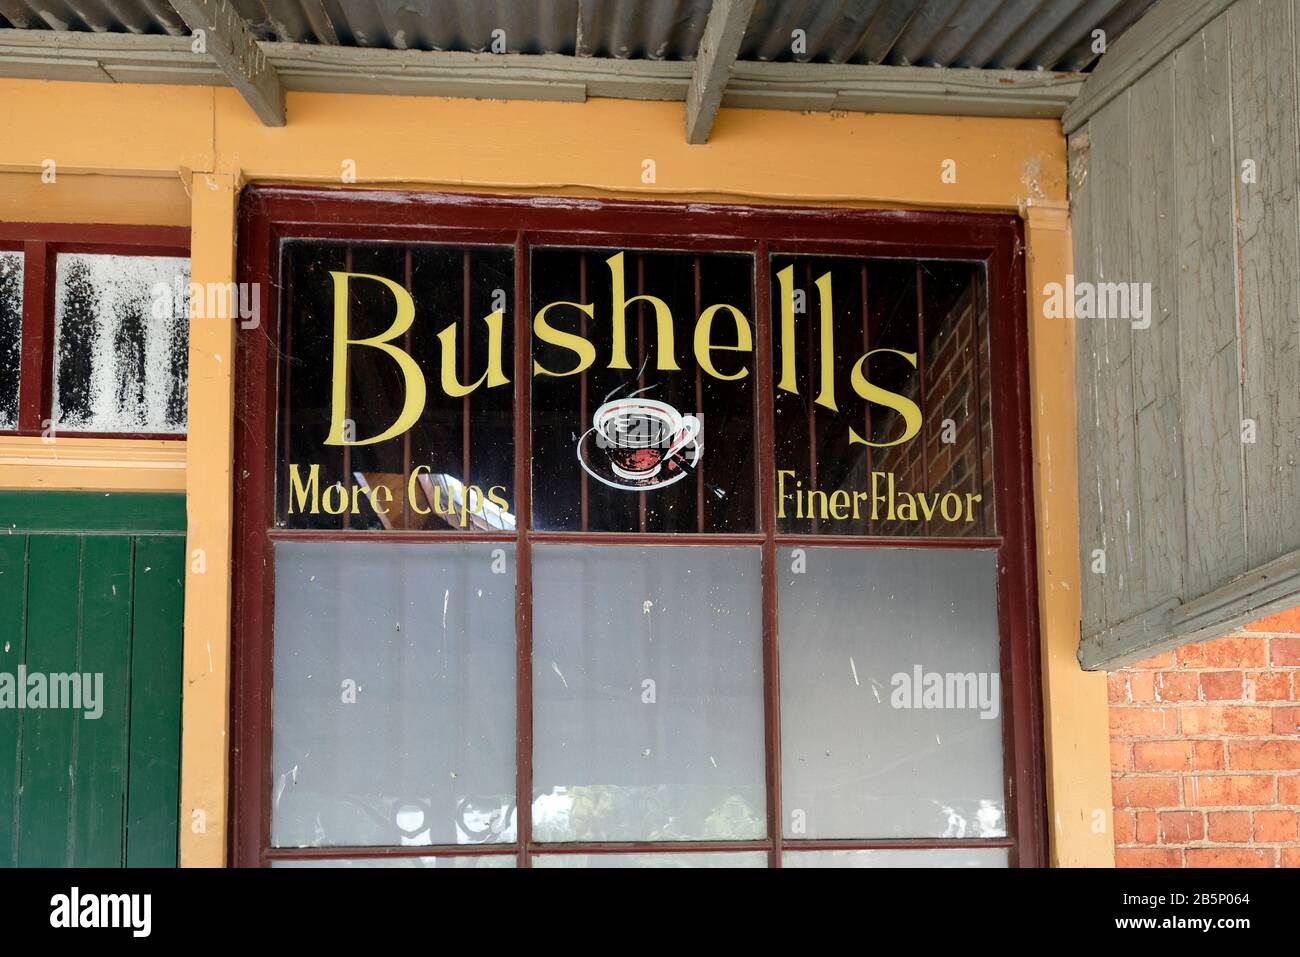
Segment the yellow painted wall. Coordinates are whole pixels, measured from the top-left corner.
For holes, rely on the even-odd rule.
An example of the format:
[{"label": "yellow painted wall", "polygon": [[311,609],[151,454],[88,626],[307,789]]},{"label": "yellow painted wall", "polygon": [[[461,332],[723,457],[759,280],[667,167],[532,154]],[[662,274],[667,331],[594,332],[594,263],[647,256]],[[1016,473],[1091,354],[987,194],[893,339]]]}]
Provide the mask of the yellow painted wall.
[{"label": "yellow painted wall", "polygon": [[[233,271],[236,191],[247,181],[344,185],[344,172],[355,171],[355,188],[412,188],[668,199],[1019,211],[1027,217],[1035,454],[1052,860],[1059,864],[1111,864],[1105,685],[1080,672],[1072,656],[1077,637],[1077,524],[1072,329],[1043,319],[1036,290],[1069,270],[1069,236],[1065,210],[1065,141],[1055,120],[722,110],[709,144],[693,146],[683,140],[681,103],[598,100],[580,104],[290,93],[286,128],[263,128],[233,89],[0,81],[8,134],[0,144],[0,175],[24,175],[23,189],[0,203],[4,219],[87,221],[77,213],[84,205],[109,222],[193,223],[194,281],[229,281]],[[191,558],[201,549],[203,572],[193,560],[187,580],[182,835],[183,864],[218,865],[224,861],[228,740],[230,434],[233,384],[229,359],[234,332],[228,321],[218,320],[192,333],[190,435],[187,447]],[[57,163],[58,183],[37,187],[29,180],[47,158]],[[945,183],[940,175],[947,159],[956,163],[956,183]],[[178,202],[176,183],[188,188],[187,215]]]}]

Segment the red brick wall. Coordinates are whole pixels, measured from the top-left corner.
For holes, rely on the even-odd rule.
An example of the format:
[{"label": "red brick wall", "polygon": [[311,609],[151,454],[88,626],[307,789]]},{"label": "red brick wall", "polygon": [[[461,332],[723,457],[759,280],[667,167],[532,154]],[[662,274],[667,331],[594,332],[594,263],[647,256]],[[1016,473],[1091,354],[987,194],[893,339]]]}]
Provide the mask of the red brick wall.
[{"label": "red brick wall", "polygon": [[1300,612],[1299,608],[1250,624],[1244,631],[1218,640],[1185,646],[1108,675],[1116,865],[1122,867],[1300,867]]}]

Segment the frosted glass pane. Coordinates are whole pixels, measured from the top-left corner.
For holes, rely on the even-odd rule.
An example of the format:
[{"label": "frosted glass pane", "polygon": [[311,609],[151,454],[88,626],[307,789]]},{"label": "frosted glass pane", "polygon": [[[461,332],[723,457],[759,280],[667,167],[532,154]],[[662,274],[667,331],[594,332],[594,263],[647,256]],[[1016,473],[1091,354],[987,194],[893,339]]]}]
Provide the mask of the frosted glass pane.
[{"label": "frosted glass pane", "polygon": [[542,544],[533,549],[534,719],[533,836],[542,841],[637,841],[762,838],[765,834],[760,577],[758,548],[670,547],[624,547]]},{"label": "frosted glass pane", "polygon": [[92,254],[59,254],[56,261],[54,391],[54,426],[71,431],[169,433],[185,433],[187,406],[189,260],[182,257],[144,257]]},{"label": "frosted glass pane", "polygon": [[514,868],[517,860],[513,854],[495,854],[489,855],[429,856],[425,857],[345,858],[326,860],[278,860],[271,863],[271,868],[442,868],[447,869],[470,868]]},{"label": "frosted glass pane", "polygon": [[597,854],[555,854],[537,855],[532,858],[532,867],[543,868],[762,868],[767,866],[767,854],[763,851],[748,852],[629,853]]},{"label": "frosted glass pane", "polygon": [[0,252],[0,430],[15,430],[18,425],[18,415],[22,330],[23,274],[23,257],[20,252]]},{"label": "frosted glass pane", "polygon": [[513,546],[502,544],[434,544],[277,542],[275,549],[274,739],[272,843],[279,846],[463,844],[514,840],[515,722],[515,570]]},{"label": "frosted glass pane", "polygon": [[1004,868],[1008,866],[1008,851],[1001,848],[972,848],[968,849],[902,849],[811,851],[785,851],[782,856],[782,868]]},{"label": "frosted glass pane", "polygon": [[817,548],[779,549],[777,566],[781,696],[784,833],[791,838],[988,837],[1005,836],[996,574],[996,554],[991,550]]}]

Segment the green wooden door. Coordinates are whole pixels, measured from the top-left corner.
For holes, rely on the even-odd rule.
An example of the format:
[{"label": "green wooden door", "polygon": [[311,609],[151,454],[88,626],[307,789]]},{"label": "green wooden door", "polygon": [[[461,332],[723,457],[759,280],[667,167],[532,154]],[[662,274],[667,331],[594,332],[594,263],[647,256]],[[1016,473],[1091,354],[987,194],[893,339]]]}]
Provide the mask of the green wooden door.
[{"label": "green wooden door", "polygon": [[184,495],[158,494],[0,491],[0,866],[174,866],[177,862],[185,512]]}]

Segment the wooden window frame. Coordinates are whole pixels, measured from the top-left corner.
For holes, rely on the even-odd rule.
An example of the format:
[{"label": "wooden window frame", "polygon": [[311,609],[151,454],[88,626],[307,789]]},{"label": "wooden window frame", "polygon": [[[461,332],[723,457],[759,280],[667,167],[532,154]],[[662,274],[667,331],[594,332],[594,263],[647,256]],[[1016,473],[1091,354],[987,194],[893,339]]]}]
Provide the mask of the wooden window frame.
[{"label": "wooden window frame", "polygon": [[[171,256],[190,257],[190,230],[186,227],[28,223],[0,223],[0,250],[23,252],[22,340],[18,426],[16,430],[0,430],[0,436],[42,436],[45,422],[53,422],[53,399],[55,344],[56,259],[60,253],[81,253],[132,256]],[[78,438],[185,440],[185,433],[107,432],[55,428],[58,434]]]},{"label": "wooden window frame", "polygon": [[[702,204],[392,192],[269,186],[245,189],[239,217],[239,280],[260,285],[265,323],[255,334],[240,335],[236,351],[235,471],[236,489],[231,710],[230,861],[234,866],[265,866],[274,860],[511,855],[526,868],[535,854],[762,850],[776,868],[786,847],[810,850],[1005,848],[1012,866],[1046,866],[1047,844],[1023,226],[1016,215]],[[273,542],[287,540],[512,541],[516,548],[516,842],[506,844],[372,847],[282,848],[271,847]],[[536,843],[531,835],[533,714],[532,710],[531,545],[556,541],[590,544],[756,545],[762,548],[762,635],[767,837],[756,841],[593,843]],[[281,243],[288,239],[514,244],[516,261],[514,298],[515,488],[517,527],[514,532],[294,531],[274,527]],[[1007,833],[1004,838],[949,838],[790,840],[783,837],[775,558],[781,546],[996,548],[1003,709],[1003,748]],[[531,530],[531,328],[529,250],[537,245],[712,252],[748,252],[754,254],[755,423],[762,442],[757,458],[759,526],[755,533],[608,533]],[[958,260],[985,264],[997,533],[982,538],[892,537],[777,533],[775,522],[772,339],[769,272],[763,265],[771,253]]]}]

